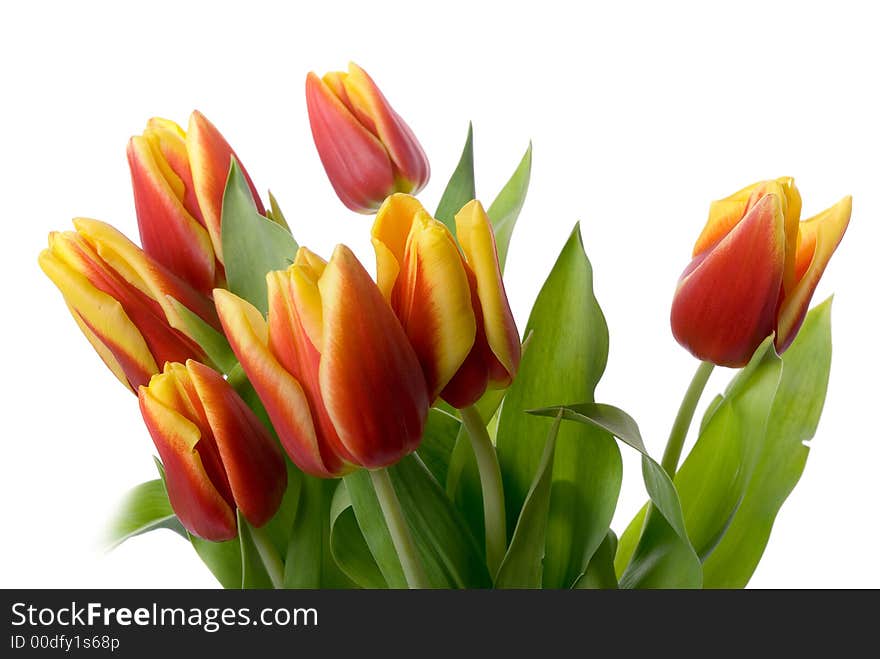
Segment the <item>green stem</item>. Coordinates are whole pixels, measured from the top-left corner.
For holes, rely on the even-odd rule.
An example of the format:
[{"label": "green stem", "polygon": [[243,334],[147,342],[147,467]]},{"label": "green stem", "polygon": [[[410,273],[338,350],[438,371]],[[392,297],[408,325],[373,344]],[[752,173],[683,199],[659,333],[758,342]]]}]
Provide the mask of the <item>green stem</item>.
[{"label": "green stem", "polygon": [[507,546],[506,517],[502,478],[496,451],[479,412],[473,405],[460,410],[461,417],[470,438],[477,462],[481,484],[483,502],[487,566],[494,577],[506,554]]},{"label": "green stem", "polygon": [[672,427],[662,459],[661,465],[670,477],[674,478],[685,441],[697,406],[714,367],[711,362],[701,362],[685,394]]},{"label": "green stem", "polygon": [[258,528],[254,527],[247,522],[242,518],[242,522],[247,525],[252,539],[275,590],[284,588],[284,565],[272,541],[268,536],[264,527]]},{"label": "green stem", "polygon": [[429,582],[402,510],[400,502],[395,491],[389,475],[386,469],[369,471],[375,491],[392,539],[393,544],[397,553],[409,588],[414,589],[430,588]]}]

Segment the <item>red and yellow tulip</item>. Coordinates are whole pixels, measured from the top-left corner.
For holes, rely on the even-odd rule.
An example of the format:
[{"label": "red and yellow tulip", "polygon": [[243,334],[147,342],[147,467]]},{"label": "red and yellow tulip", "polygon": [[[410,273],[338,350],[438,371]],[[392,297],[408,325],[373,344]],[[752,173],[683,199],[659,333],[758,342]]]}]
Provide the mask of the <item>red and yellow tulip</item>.
[{"label": "red and yellow tulip", "polygon": [[267,322],[255,307],[230,292],[218,288],[214,293],[219,316],[232,348],[263,403],[289,456],[304,472],[321,477],[339,476],[358,466],[374,469],[394,463],[418,447],[430,403],[426,384],[416,356],[401,327],[370,276],[347,247],[339,245],[328,263],[301,247],[291,268],[267,274],[269,312]]},{"label": "red and yellow tulip", "polygon": [[413,196],[396,193],[387,199],[378,212],[372,230],[372,238],[377,260],[377,277],[380,288],[397,315],[422,364],[432,401],[438,395],[455,407],[465,407],[475,402],[488,387],[503,388],[510,384],[519,366],[521,345],[504,288],[491,223],[479,201],[470,201],[455,217],[458,244],[445,225],[431,217]]},{"label": "red and yellow tulip", "polygon": [[368,74],[354,63],[350,63],[348,72],[331,72],[320,78],[313,72],[308,74],[306,82],[306,100],[313,138],[325,170],[338,197],[349,208],[360,213],[373,213],[388,195],[395,192],[417,193],[429,181],[430,169],[425,153],[409,127],[390,105]]},{"label": "red and yellow tulip", "polygon": [[105,363],[122,383],[135,391],[161,369],[165,362],[184,361],[190,358],[204,359],[204,353],[185,333],[186,323],[169,298],[173,298],[216,328],[220,328],[216,313],[209,299],[196,291],[146,254],[113,227],[97,220],[78,218],[74,220],[76,231],[54,232],[49,235],[49,248],[39,254],[39,265],[60,290],[76,322]]},{"label": "red and yellow tulip", "polygon": [[[141,241],[145,252],[205,294],[224,282],[221,224],[222,199],[232,157],[236,157],[232,148],[212,123],[199,112],[195,110],[190,117],[187,132],[171,120],[156,118],[150,119],[143,134],[130,139],[127,150]],[[242,168],[259,212],[266,213],[258,194],[246,171]]]},{"label": "red and yellow tulip", "polygon": [[845,233],[851,215],[851,197],[846,197],[830,208],[808,220],[800,221],[801,197],[791,177],[757,183],[711,205],[709,219],[694,248],[692,261],[681,277],[672,305],[671,322],[675,338],[697,358],[720,365],[737,367],[745,365],[762,340],[774,332],[777,351],[781,353],[790,345],[803,321],[815,289],[834,251]]},{"label": "red and yellow tulip", "polygon": [[170,502],[179,520],[188,531],[207,540],[224,541],[237,536],[236,508],[255,528],[264,525],[277,511],[287,484],[287,473],[282,453],[268,431],[234,390],[219,373],[200,363],[190,360],[185,364],[167,363],[162,374],[153,375],[148,386],[141,386],[138,393],[141,412],[165,469],[165,480]]}]

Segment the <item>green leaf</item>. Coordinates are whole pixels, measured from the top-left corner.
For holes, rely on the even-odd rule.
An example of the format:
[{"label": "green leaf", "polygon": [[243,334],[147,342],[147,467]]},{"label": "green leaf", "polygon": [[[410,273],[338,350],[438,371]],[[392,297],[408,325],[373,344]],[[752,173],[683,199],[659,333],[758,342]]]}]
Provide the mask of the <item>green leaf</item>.
[{"label": "green leaf", "polygon": [[435,407],[430,409],[425,429],[417,452],[421,459],[439,483],[446,482],[453,451],[461,424],[460,420],[451,414]]},{"label": "green leaf", "polygon": [[242,587],[242,556],[239,538],[223,542],[213,542],[205,540],[196,536],[190,535],[190,542],[203,562],[217,579],[224,589],[238,589]]},{"label": "green leaf", "polygon": [[285,588],[345,588],[353,585],[334,561],[331,551],[331,504],[337,484],[334,480],[322,479],[303,474],[299,505],[286,553],[284,581]]},{"label": "green leaf", "polygon": [[647,452],[636,421],[622,410],[606,404],[587,403],[534,410],[533,414],[547,416],[562,414],[562,418],[593,426],[605,430],[642,454],[642,471],[646,489],[653,505],[649,512],[641,543],[636,546],[632,559],[620,580],[620,587],[699,587],[701,580],[700,561],[689,540],[682,509],[676,489],[666,472]]},{"label": "green leaf", "polygon": [[[406,589],[408,585],[369,475],[366,470],[360,469],[346,476],[343,480],[358,526],[384,581],[390,589]],[[357,582],[368,580],[372,577],[359,573],[349,575]],[[344,570],[351,569],[350,562],[345,561]]]},{"label": "green leaf", "polygon": [[484,515],[482,496],[482,489],[478,467],[470,438],[465,427],[461,425],[457,434],[450,459],[445,488],[448,496],[462,516],[482,551],[485,551],[485,538]]},{"label": "green leaf", "polygon": [[267,310],[267,292],[265,276],[269,271],[286,269],[294,260],[298,247],[296,242],[288,231],[257,212],[250,189],[238,163],[233,158],[224,193],[222,211],[222,236],[224,263],[229,290],[250,302],[265,314]]},{"label": "green leaf", "polygon": [[[773,348],[773,340],[770,336],[756,351],[749,364],[738,373],[722,396],[710,404],[697,442],[674,479],[680,500],[688,536],[701,561],[705,561],[725,534],[742,501],[745,489],[752,478],[757,457],[764,440],[768,416],[779,383],[781,363]],[[615,564],[622,581],[642,587],[649,585],[673,586],[675,574],[657,570],[638,579],[632,577],[637,556],[645,554],[658,540],[649,536],[647,527],[652,523],[650,511],[642,510],[622,535]]]},{"label": "green leaf", "polygon": [[[478,467],[472,445],[467,430],[460,426],[452,451],[445,481],[439,478],[441,483],[445,482],[447,494],[462,514],[482,550],[485,542],[484,515],[482,500],[482,489]],[[482,419],[488,420],[487,430],[493,441],[497,435],[498,410],[508,389],[488,389],[475,405]],[[524,354],[529,344],[529,334],[523,342],[522,350]]]},{"label": "green leaf", "polygon": [[273,436],[277,436],[267,412],[253,386],[239,363],[234,368],[229,371],[227,380],[247,405],[263,423]]},{"label": "green leaf", "polygon": [[704,585],[708,588],[740,588],[747,584],[759,562],[767,543],[777,514],[801,477],[810,450],[806,442],[815,436],[826,395],[831,362],[831,298],[809,312],[795,340],[782,357],[782,374],[769,416],[766,429],[747,486],[742,490],[741,501],[721,540],[704,562]]},{"label": "green leaf", "polygon": [[455,230],[454,215],[466,204],[476,198],[474,168],[473,143],[473,133],[472,124],[469,123],[466,141],[459,161],[444,191],[435,213],[435,218],[444,223],[455,236]]},{"label": "green leaf", "polygon": [[489,208],[487,213],[493,225],[494,229],[499,264],[503,273],[511,237],[517,220],[524,204],[529,185],[532,160],[532,147],[530,143],[518,166]]},{"label": "green leaf", "polygon": [[279,205],[278,204],[276,199],[271,191],[269,191],[270,208],[267,211],[267,217],[274,222],[282,227],[290,233],[290,228]]},{"label": "green leaf", "polygon": [[285,458],[287,470],[287,486],[278,510],[265,527],[265,531],[271,540],[276,550],[282,557],[286,555],[293,530],[300,502],[300,497],[302,490],[304,475],[289,459]]},{"label": "green leaf", "polygon": [[[468,528],[440,485],[416,455],[409,455],[388,470],[430,582],[434,588],[476,588],[489,587],[491,582],[482,554]],[[350,497],[357,521],[385,580],[393,588],[406,588],[406,582],[368,473],[362,469],[345,477],[344,481]]]},{"label": "green leaf", "polygon": [[169,300],[186,324],[185,333],[197,343],[204,351],[217,369],[227,374],[239,364],[225,336],[219,332],[188,308],[171,296],[167,296]]},{"label": "green leaf", "polygon": [[106,529],[104,541],[107,550],[111,550],[130,538],[158,529],[169,529],[186,538],[187,534],[171,507],[163,481],[156,479],[137,485],[126,494]]},{"label": "green leaf", "polygon": [[[576,225],[535,302],[524,335],[532,335],[517,376],[507,393],[502,406],[497,434],[497,445],[504,486],[509,530],[514,528],[540,461],[547,422],[525,411],[569,401],[591,401],[607,360],[608,334],[604,317],[593,293],[593,274]],[[543,586],[549,588],[569,588],[583,573],[590,559],[605,537],[616,506],[622,475],[620,450],[611,435],[603,430],[586,424],[565,424],[559,431],[555,455],[544,565]]]},{"label": "green leaf", "polygon": [[254,543],[250,528],[239,509],[236,513],[238,528],[238,541],[240,545],[241,565],[241,589],[269,589],[273,588],[272,582],[265,568],[257,548]]},{"label": "green leaf", "polygon": [[388,584],[374,558],[357,522],[349,494],[344,482],[340,480],[331,503],[330,544],[333,557],[340,569],[355,583],[362,588],[379,589],[388,589]]},{"label": "green leaf", "polygon": [[584,574],[578,580],[573,587],[577,589],[618,589],[618,582],[613,561],[617,550],[618,540],[613,531],[609,530],[604,540],[591,559]]},{"label": "green leaf", "polygon": [[544,555],[545,539],[550,501],[554,455],[561,417],[559,413],[550,429],[543,450],[542,456],[533,481],[524,503],[510,543],[495,580],[495,586],[499,588],[540,588],[542,583],[542,563]]}]

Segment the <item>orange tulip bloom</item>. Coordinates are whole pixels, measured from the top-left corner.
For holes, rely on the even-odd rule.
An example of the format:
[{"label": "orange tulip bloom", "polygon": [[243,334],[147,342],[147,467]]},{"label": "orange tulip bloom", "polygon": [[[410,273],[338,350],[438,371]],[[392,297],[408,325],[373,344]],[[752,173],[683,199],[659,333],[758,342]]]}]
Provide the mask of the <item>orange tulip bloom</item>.
[{"label": "orange tulip bloom", "polygon": [[671,323],[676,340],[699,359],[724,366],[739,367],[745,365],[763,339],[775,332],[776,349],[781,354],[793,341],[806,315],[812,296],[830,258],[845,233],[851,214],[851,197],[847,197],[811,219],[800,222],[801,196],[790,177],[755,184],[711,205],[708,223],[696,243],[692,261],[682,275],[672,304]]},{"label": "orange tulip bloom", "polygon": [[385,197],[394,192],[416,193],[424,187],[430,177],[430,166],[422,148],[407,124],[391,107],[380,90],[366,72],[351,62],[348,73],[332,72],[320,78],[313,72],[308,74],[306,82],[306,98],[313,138],[323,165],[333,187],[341,201],[350,209],[363,213],[374,213]]},{"label": "orange tulip bloom", "polygon": [[205,358],[203,351],[186,333],[186,324],[168,298],[173,298],[219,330],[220,325],[211,301],[148,256],[112,226],[96,220],[77,218],[74,222],[76,232],[54,232],[49,235],[49,247],[39,255],[39,265],[61,291],[76,322],[105,363],[122,383],[135,391],[168,362]]},{"label": "orange tulip bloom", "polygon": [[[151,118],[143,134],[130,139],[127,150],[142,246],[147,253],[201,292],[207,294],[224,280],[221,227],[222,200],[231,160],[235,153],[214,125],[198,111],[193,111],[186,132],[172,120]],[[257,192],[246,171],[242,168],[259,212],[265,215],[265,210]]]},{"label": "orange tulip bloom", "polygon": [[432,400],[438,395],[455,407],[465,407],[477,401],[487,387],[502,388],[510,384],[519,366],[521,351],[519,335],[510,310],[500,271],[491,223],[478,200],[468,203],[455,217],[458,242],[444,225],[431,217],[413,196],[396,194],[388,198],[378,212],[372,230],[372,240],[376,254],[379,286],[397,315],[415,349],[425,374]]},{"label": "orange tulip bloom", "polygon": [[178,518],[186,529],[197,536],[214,541],[230,540],[237,535],[236,508],[255,528],[264,525],[278,511],[287,483],[287,474],[283,456],[275,441],[250,409],[220,374],[203,364],[190,360],[185,364],[167,363],[163,373],[152,377],[148,386],[139,387],[140,409],[163,464],[169,500]]},{"label": "orange tulip bloom", "polygon": [[339,245],[328,263],[302,247],[290,269],[267,274],[269,313],[267,322],[255,307],[230,292],[218,288],[214,293],[219,316],[232,348],[263,403],[289,456],[304,472],[321,477],[339,476],[358,466],[374,469],[392,464],[418,447],[430,403],[425,381],[414,352],[396,318],[364,268],[347,247]]}]

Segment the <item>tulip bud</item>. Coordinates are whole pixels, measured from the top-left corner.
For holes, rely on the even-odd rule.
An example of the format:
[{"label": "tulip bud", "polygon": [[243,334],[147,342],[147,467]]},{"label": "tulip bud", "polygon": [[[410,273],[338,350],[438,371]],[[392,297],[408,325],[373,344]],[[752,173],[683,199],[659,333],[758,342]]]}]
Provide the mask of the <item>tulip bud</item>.
[{"label": "tulip bud", "polygon": [[[193,111],[186,132],[173,121],[157,118],[150,119],[143,134],[130,139],[127,150],[141,241],[147,253],[198,290],[206,294],[224,281],[221,226],[222,199],[232,157],[237,157],[231,147],[212,123],[199,112]],[[257,192],[246,171],[242,168],[259,212],[266,214]]]},{"label": "tulip bud", "polygon": [[220,374],[205,365],[189,360],[185,364],[167,363],[163,373],[152,377],[148,386],[139,387],[140,409],[165,469],[165,479],[170,503],[181,523],[191,533],[211,541],[229,540],[237,536],[236,509],[255,527],[260,527],[270,520],[278,509],[287,483],[287,473],[282,453],[266,428]]},{"label": "tulip bud", "polygon": [[61,291],[77,324],[106,364],[122,383],[135,391],[167,362],[206,358],[203,351],[186,333],[186,321],[181,317],[169,298],[173,298],[219,330],[220,326],[212,303],[147,255],[111,226],[95,220],[76,218],[74,222],[76,232],[54,232],[49,235],[49,247],[39,255],[39,265]]},{"label": "tulip bud", "polygon": [[332,72],[320,78],[313,72],[308,74],[306,82],[306,99],[313,138],[325,170],[338,197],[349,209],[362,213],[373,213],[387,196],[395,192],[416,193],[424,187],[430,176],[429,163],[419,143],[406,123],[393,109],[368,74],[351,62],[348,73]]},{"label": "tulip bud", "polygon": [[800,222],[801,197],[791,177],[757,183],[711,205],[709,219],[694,248],[693,259],[682,275],[672,304],[671,321],[673,333],[679,343],[700,359],[724,366],[739,367],[745,365],[764,338],[775,332],[775,346],[780,354],[790,345],[802,323],[819,279],[848,226],[851,213],[851,197],[847,197],[812,219]]},{"label": "tulip bud", "polygon": [[376,254],[378,284],[393,308],[416,351],[425,374],[432,400],[439,395],[451,405],[461,408],[473,404],[489,388],[504,388],[510,384],[519,366],[521,346],[502,281],[492,226],[479,201],[469,202],[455,217],[458,242],[442,223],[432,218],[413,196],[396,194],[388,198],[378,212],[372,230],[372,240]]},{"label": "tulip bud", "polygon": [[412,346],[375,284],[348,248],[339,245],[328,263],[301,247],[291,268],[267,274],[269,313],[267,322],[256,308],[227,290],[215,289],[214,296],[221,321],[232,348],[265,407],[288,455],[304,472],[321,477],[339,476],[358,466],[374,469],[392,464],[418,447],[430,403],[424,378]]}]

